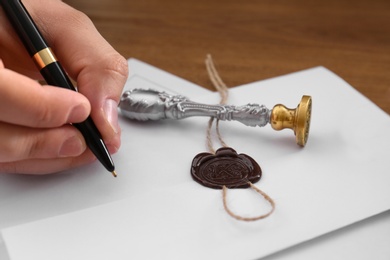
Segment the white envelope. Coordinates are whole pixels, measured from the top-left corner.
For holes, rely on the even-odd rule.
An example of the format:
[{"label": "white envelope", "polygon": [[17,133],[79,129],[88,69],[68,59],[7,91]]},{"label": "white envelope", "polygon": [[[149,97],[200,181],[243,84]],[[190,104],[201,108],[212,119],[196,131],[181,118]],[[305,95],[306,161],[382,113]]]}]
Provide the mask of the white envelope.
[{"label": "white envelope", "polygon": [[[390,208],[389,170],[390,164],[386,151],[390,144],[390,117],[341,79],[325,68],[318,67],[311,69],[230,89],[229,103],[240,105],[248,103],[261,103],[270,108],[280,102],[294,109],[303,94],[313,96],[313,109],[311,131],[307,146],[302,149],[295,144],[295,138],[291,130],[276,132],[269,126],[262,128],[251,128],[236,122],[220,122],[221,133],[226,143],[240,153],[248,154],[259,163],[263,171],[262,179],[255,185],[270,195],[276,201],[276,211],[267,219],[250,223],[240,222],[230,217],[223,209],[221,191],[205,188],[192,180],[189,171],[193,155],[206,151],[205,136],[208,118],[189,118],[178,121],[146,122],[134,122],[124,119],[120,121],[123,132],[122,149],[114,158],[119,176],[115,180],[98,164],[55,176],[39,177],[1,176],[6,190],[0,189],[6,199],[0,199],[0,203],[9,209],[0,219],[4,223],[2,233],[10,259],[195,259],[257,259],[312,239],[386,211]],[[262,198],[249,189],[228,191],[228,202],[232,210],[244,216],[261,215],[268,207]],[[197,87],[180,88],[167,76],[172,91],[189,96],[195,101],[217,104],[219,95],[201,89],[199,93],[189,93]],[[150,69],[147,81],[142,77],[131,77],[126,88],[140,86],[166,89],[166,84],[152,80],[160,72]],[[220,145],[215,141],[216,148]]]}]

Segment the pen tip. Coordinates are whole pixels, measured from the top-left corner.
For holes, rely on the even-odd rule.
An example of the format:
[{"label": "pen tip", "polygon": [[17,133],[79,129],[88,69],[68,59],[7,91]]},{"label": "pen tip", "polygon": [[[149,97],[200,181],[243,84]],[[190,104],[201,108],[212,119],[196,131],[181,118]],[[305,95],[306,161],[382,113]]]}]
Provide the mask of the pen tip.
[{"label": "pen tip", "polygon": [[112,175],[115,177],[117,177],[117,173],[114,171],[112,171]]}]

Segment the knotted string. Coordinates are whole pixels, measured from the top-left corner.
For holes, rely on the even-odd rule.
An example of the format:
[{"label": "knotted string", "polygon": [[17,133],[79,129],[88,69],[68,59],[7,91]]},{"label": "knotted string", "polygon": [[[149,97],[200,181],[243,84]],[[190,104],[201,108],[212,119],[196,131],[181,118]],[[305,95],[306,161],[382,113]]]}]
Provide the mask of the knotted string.
[{"label": "knotted string", "polygon": [[[228,188],[224,185],[222,190],[223,204],[225,211],[232,217],[238,220],[243,221],[254,221],[266,218],[274,212],[275,208],[275,203],[269,195],[268,195],[250,182],[248,182],[251,188],[259,194],[271,205],[271,209],[268,213],[255,217],[243,217],[232,212],[229,208],[227,204],[227,192]],[[221,98],[220,100],[220,104],[223,105],[227,103],[229,93],[228,88],[222,80],[219,75],[215,67],[214,63],[210,54],[208,54],[205,61],[206,67],[211,81],[219,93]],[[207,144],[208,148],[211,153],[215,154],[215,150],[213,147],[212,141],[211,134],[214,118],[212,116],[208,122],[208,126],[206,134],[207,136]],[[220,143],[223,147],[227,147],[227,145],[224,141],[220,133],[219,128],[219,120],[216,120],[216,132]]]}]

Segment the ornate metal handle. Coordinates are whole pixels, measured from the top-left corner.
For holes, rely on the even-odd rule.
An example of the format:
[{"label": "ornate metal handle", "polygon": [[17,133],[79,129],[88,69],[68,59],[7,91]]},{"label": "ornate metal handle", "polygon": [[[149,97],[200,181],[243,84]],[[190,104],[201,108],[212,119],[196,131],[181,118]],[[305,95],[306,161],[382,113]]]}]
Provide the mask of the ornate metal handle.
[{"label": "ornate metal handle", "polygon": [[170,95],[165,92],[161,92],[150,89],[133,89],[122,94],[121,101],[119,105],[120,110],[123,115],[128,118],[143,121],[149,120],[172,119],[180,119],[195,116],[200,116],[213,117],[220,120],[227,121],[238,121],[248,126],[258,126],[263,127],[269,122],[274,130],[280,130],[287,128],[293,129],[296,136],[297,144],[303,146],[306,144],[309,132],[312,100],[310,96],[303,96],[301,101],[296,109],[289,109],[280,104],[275,106],[271,111],[263,105],[253,104],[249,104],[241,106],[225,105],[211,105],[194,102],[181,95]]}]

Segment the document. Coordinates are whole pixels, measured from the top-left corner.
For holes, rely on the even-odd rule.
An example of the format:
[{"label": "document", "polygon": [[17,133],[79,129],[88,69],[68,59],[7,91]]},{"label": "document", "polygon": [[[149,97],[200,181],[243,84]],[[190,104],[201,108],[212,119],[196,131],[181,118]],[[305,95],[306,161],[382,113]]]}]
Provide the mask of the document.
[{"label": "document", "polygon": [[[390,145],[390,119],[388,115],[332,72],[320,67],[231,88],[228,103],[238,105],[259,103],[271,108],[280,102],[294,109],[303,95],[312,95],[313,107],[310,135],[306,148],[296,146],[294,133],[288,129],[277,132],[269,126],[252,128],[237,122],[220,122],[220,128],[224,141],[238,152],[248,154],[258,162],[264,174],[256,186],[267,193],[276,202],[276,210],[269,218],[254,222],[240,222],[230,217],[223,208],[221,191],[203,187],[191,179],[190,170],[192,158],[198,153],[207,152],[206,143],[207,118],[189,118],[176,121],[135,122],[121,117],[122,137],[122,149],[113,158],[117,165],[118,179],[113,179],[98,163],[60,174],[42,177],[18,176],[0,176],[0,195],[2,235],[10,259],[185,259],[260,259],[330,233],[389,210],[390,206],[389,174],[390,162],[387,158],[387,149]],[[142,72],[131,76],[125,89],[140,87],[157,89],[184,95],[195,101],[206,103],[218,103],[219,95],[135,60],[130,60],[148,71],[146,78]],[[267,211],[267,205],[261,197],[250,189],[231,190],[227,194],[227,200],[232,210],[243,216],[255,216]],[[217,149],[221,145],[215,139],[214,145]]]}]

